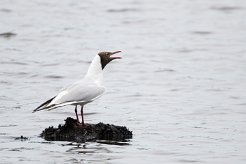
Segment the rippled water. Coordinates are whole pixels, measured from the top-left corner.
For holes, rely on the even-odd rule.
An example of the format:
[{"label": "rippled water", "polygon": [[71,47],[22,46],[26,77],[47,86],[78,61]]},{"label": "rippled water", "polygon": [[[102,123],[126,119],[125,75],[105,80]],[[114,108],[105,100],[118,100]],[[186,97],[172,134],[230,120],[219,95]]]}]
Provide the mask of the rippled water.
[{"label": "rippled water", "polygon": [[[74,0],[59,1],[27,0],[2,0],[0,7],[0,34],[8,33],[13,35],[0,35],[0,121],[0,163],[153,163],[245,163],[246,159],[246,78],[245,74],[246,70],[246,21],[244,17],[246,13],[246,0],[225,0],[221,1],[207,0],[126,0],[112,1],[86,0],[82,1]],[[74,117],[73,107],[69,106],[48,112],[30,113],[42,102],[56,94],[61,88],[83,76],[86,72],[90,62],[96,53],[103,50],[122,50],[123,60],[111,63],[105,70],[105,84],[107,92],[103,97],[85,107],[85,121],[92,123],[102,122],[126,126],[135,133],[133,139],[129,141],[129,145],[122,146],[99,143],[71,144],[67,142],[48,142],[38,137],[42,130],[51,125],[56,126],[69,116]],[[14,139],[22,135],[30,139],[22,141]]]}]

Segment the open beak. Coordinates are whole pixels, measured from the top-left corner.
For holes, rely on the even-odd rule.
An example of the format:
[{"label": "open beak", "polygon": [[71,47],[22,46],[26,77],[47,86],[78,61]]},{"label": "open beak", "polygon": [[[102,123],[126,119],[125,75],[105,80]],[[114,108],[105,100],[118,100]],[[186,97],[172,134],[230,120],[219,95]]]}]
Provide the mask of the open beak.
[{"label": "open beak", "polygon": [[112,52],[110,56],[110,57],[112,60],[117,59],[121,59],[123,57],[119,57],[111,56],[117,53],[120,53],[122,51],[114,51],[116,52]]}]

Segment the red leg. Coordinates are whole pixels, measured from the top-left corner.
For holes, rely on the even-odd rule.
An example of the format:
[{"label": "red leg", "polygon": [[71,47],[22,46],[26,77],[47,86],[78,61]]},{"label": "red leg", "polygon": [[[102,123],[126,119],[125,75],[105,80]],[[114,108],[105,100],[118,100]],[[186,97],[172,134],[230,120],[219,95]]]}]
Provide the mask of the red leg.
[{"label": "red leg", "polygon": [[81,111],[82,123],[83,127],[84,126],[84,122],[83,111],[83,106],[81,106]]},{"label": "red leg", "polygon": [[75,107],[75,112],[78,123],[79,121],[79,120],[77,112],[77,104]]}]

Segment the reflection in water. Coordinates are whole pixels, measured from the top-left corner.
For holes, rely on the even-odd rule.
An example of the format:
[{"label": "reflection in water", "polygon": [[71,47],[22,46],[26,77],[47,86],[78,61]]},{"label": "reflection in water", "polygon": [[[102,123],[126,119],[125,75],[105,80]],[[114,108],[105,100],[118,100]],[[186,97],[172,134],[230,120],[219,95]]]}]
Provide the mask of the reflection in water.
[{"label": "reflection in water", "polygon": [[116,145],[121,146],[130,145],[129,140],[123,141],[119,141],[105,140],[98,140],[95,142],[103,144]]},{"label": "reflection in water", "polygon": [[72,147],[68,149],[67,152],[78,153],[88,154],[89,153],[110,153],[111,151],[105,147],[104,147],[101,145],[95,145],[93,146],[87,143],[83,144],[71,143],[69,144],[64,145],[63,143],[63,146],[67,146]]}]

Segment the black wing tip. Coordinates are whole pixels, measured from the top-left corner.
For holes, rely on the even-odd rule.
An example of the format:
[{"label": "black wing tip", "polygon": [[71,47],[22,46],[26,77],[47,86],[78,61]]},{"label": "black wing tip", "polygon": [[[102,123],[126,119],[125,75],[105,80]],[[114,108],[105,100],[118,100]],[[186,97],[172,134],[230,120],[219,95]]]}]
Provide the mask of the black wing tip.
[{"label": "black wing tip", "polygon": [[31,112],[34,113],[40,111],[44,109],[45,109],[45,107],[41,108],[42,107],[39,107],[35,109]]},{"label": "black wing tip", "polygon": [[46,109],[48,104],[56,97],[54,97],[50,99],[45,102],[32,111],[32,113],[34,113],[38,111]]},{"label": "black wing tip", "polygon": [[34,113],[40,110],[36,109],[31,112]]}]

